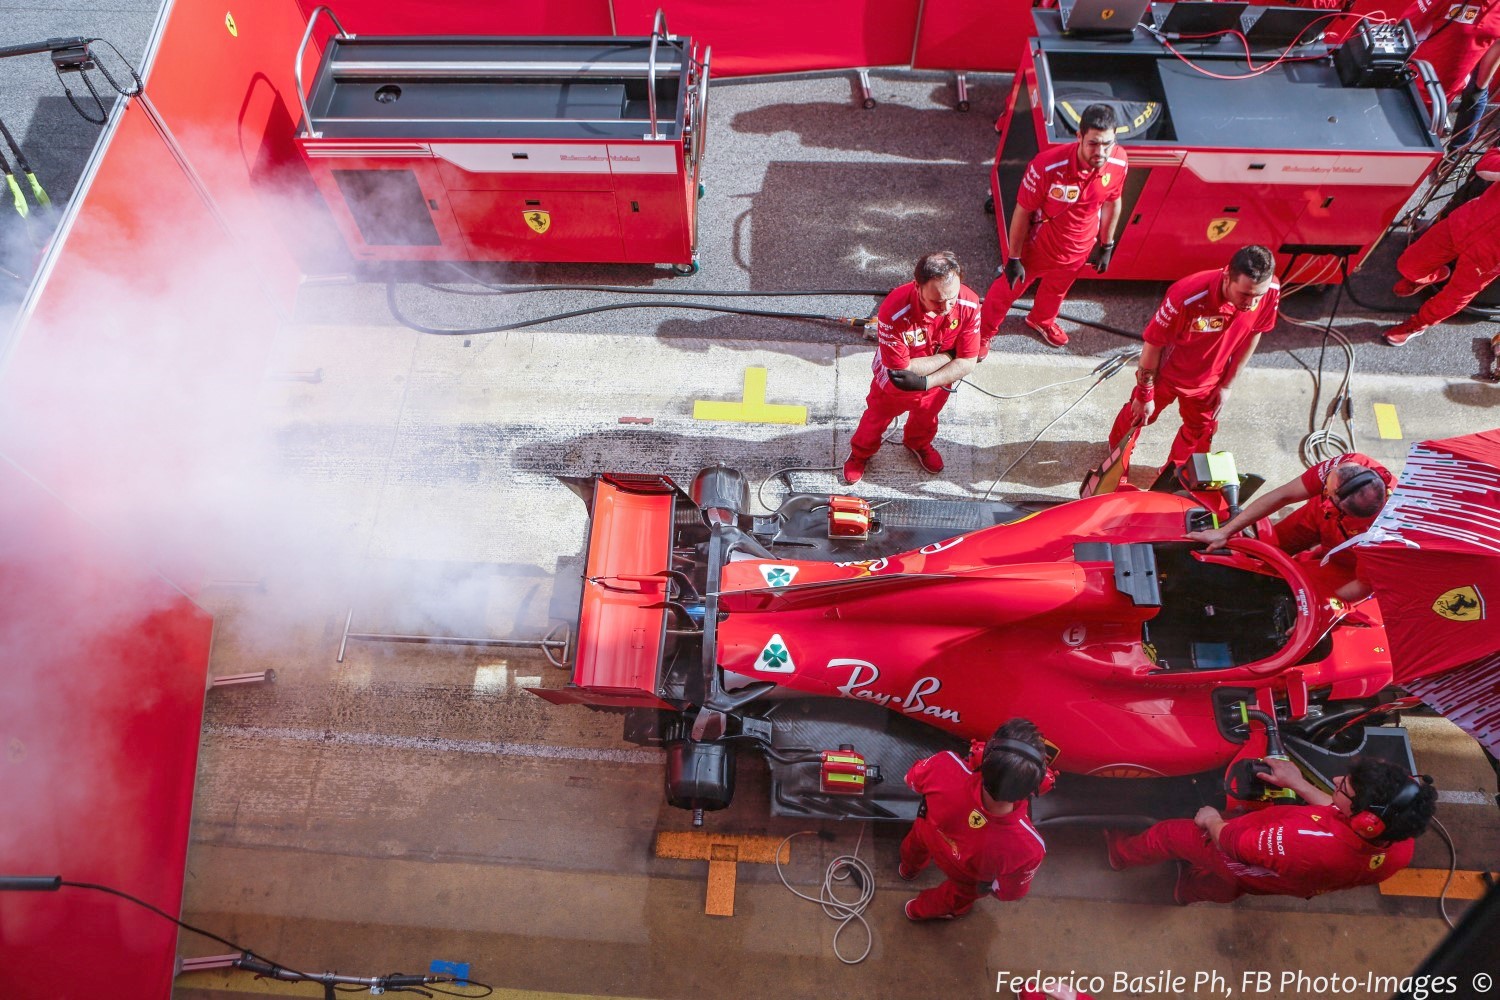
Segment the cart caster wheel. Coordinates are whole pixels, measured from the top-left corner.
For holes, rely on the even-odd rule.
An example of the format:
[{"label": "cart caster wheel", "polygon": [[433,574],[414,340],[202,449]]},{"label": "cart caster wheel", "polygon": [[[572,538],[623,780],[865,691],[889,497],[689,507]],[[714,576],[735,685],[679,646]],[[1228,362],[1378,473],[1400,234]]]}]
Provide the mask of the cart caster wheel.
[{"label": "cart caster wheel", "polygon": [[969,101],[957,101],[956,108],[957,111],[965,113],[969,111],[971,106]]},{"label": "cart caster wheel", "polygon": [[700,182],[697,186],[696,195],[697,199],[701,200],[704,196],[706,191],[705,185]]},{"label": "cart caster wheel", "polygon": [[988,215],[996,215],[996,208],[994,196],[990,196],[986,198],[984,205],[984,210]]},{"label": "cart caster wheel", "polygon": [[872,110],[877,107],[877,101],[872,97],[866,98],[862,101],[862,108],[866,110]]},{"label": "cart caster wheel", "polygon": [[679,276],[692,276],[699,272],[699,263],[696,261],[686,265],[676,264],[671,265],[672,274]]}]

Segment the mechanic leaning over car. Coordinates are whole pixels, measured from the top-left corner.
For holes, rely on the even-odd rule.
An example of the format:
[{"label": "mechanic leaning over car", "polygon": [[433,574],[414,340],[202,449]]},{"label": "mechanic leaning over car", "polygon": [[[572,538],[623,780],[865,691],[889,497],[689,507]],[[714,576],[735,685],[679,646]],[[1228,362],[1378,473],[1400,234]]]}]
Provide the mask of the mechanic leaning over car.
[{"label": "mechanic leaning over car", "polygon": [[944,920],[967,914],[978,898],[991,894],[1002,900],[1018,900],[1026,894],[1045,854],[1045,844],[1029,820],[1029,796],[1049,791],[1057,775],[1047,764],[1046,745],[1034,723],[1018,717],[1003,723],[987,743],[973,742],[967,761],[950,751],[916,762],[906,775],[906,784],[924,797],[915,823],[900,845],[899,876],[911,881],[931,862],[946,876],[944,883],[925,890],[905,904],[905,915],[913,921]]},{"label": "mechanic leaning over car", "polygon": [[1355,578],[1356,565],[1353,549],[1347,548],[1335,552],[1342,544],[1368,530],[1383,507],[1396,481],[1384,465],[1362,453],[1349,452],[1326,460],[1265,495],[1257,497],[1244,510],[1217,529],[1189,533],[1188,538],[1206,544],[1209,552],[1224,547],[1230,537],[1292,503],[1308,501],[1275,524],[1270,534],[1262,539],[1293,555],[1309,550],[1316,554],[1332,554],[1328,561],[1350,579],[1336,593],[1344,601],[1360,600],[1369,595],[1370,587]]},{"label": "mechanic leaning over car", "polygon": [[1118,415],[1108,437],[1111,449],[1120,444],[1137,425],[1150,425],[1171,402],[1177,401],[1183,424],[1170,450],[1166,469],[1181,467],[1194,452],[1209,452],[1221,410],[1234,379],[1256,349],[1262,334],[1272,329],[1278,320],[1279,285],[1275,278],[1275,260],[1269,248],[1249,244],[1238,250],[1224,268],[1198,272],[1174,282],[1142,334],[1144,345],[1139,361],[1136,388]]},{"label": "mechanic leaning over car", "polygon": [[933,443],[938,427],[938,416],[951,394],[946,388],[974,370],[979,347],[979,298],[974,291],[962,283],[962,267],[955,253],[946,250],[925,254],[915,264],[914,281],[899,286],[887,295],[877,311],[878,348],[872,364],[874,374],[866,402],[866,409],[850,441],[850,454],[843,467],[843,480],[851,486],[862,479],[867,462],[879,451],[886,428],[897,416],[908,413],[902,441],[929,475],[941,472],[945,464]]},{"label": "mechanic leaning over car", "polygon": [[1263,781],[1294,791],[1306,804],[1270,806],[1226,820],[1217,809],[1205,805],[1194,818],[1163,821],[1134,836],[1107,830],[1109,865],[1114,869],[1181,860],[1173,897],[1180,906],[1202,901],[1229,902],[1244,894],[1311,897],[1328,892],[1382,882],[1410,864],[1413,854],[1413,838],[1425,832],[1435,809],[1437,793],[1429,776],[1413,776],[1394,764],[1369,756],[1359,756],[1336,782],[1331,795],[1313,786],[1291,760],[1267,759],[1268,771],[1260,774]]},{"label": "mechanic leaning over car", "polygon": [[1039,283],[1025,323],[1052,346],[1063,347],[1070,339],[1056,322],[1066,294],[1085,264],[1103,274],[1113,254],[1127,167],[1126,152],[1115,145],[1119,122],[1111,105],[1091,104],[1080,115],[1077,144],[1071,148],[1047,148],[1031,160],[1022,178],[1008,230],[1009,260],[987,291],[981,314],[979,359],[987,357],[989,341],[997,334],[1011,306],[1033,280]]}]

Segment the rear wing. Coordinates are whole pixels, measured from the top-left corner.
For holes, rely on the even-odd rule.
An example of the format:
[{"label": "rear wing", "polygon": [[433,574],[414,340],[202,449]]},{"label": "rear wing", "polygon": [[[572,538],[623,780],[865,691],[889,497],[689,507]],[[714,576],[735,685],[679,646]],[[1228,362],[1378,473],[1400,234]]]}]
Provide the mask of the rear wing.
[{"label": "rear wing", "polygon": [[666,476],[604,475],[592,481],[592,496],[584,496],[590,511],[590,527],[579,616],[576,655],[571,683],[563,689],[532,689],[535,694],[554,704],[584,703],[595,706],[673,708],[657,695],[659,671],[666,638],[668,572],[672,567],[673,532],[679,504],[692,501]]}]

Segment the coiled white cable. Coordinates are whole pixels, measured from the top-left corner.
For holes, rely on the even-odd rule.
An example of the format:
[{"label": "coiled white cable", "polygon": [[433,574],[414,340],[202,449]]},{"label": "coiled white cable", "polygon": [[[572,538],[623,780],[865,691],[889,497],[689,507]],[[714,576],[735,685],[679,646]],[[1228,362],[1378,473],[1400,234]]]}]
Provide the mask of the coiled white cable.
[{"label": "coiled white cable", "polygon": [[[785,838],[777,848],[775,859],[777,873],[786,888],[799,898],[819,904],[827,916],[840,922],[833,935],[832,950],[840,962],[851,965],[860,963],[868,957],[873,947],[873,932],[863,914],[873,899],[875,888],[874,875],[869,865],[858,857],[866,826],[862,826],[853,854],[835,856],[827,867],[817,897],[806,894],[791,885],[782,870],[780,860],[782,850],[795,836],[816,834],[811,830],[798,831]],[[855,958],[846,958],[839,949],[839,936],[853,921],[858,921],[865,931],[867,941],[864,950]],[[837,883],[851,881],[859,888],[859,895],[852,900],[840,899],[835,891]]]}]

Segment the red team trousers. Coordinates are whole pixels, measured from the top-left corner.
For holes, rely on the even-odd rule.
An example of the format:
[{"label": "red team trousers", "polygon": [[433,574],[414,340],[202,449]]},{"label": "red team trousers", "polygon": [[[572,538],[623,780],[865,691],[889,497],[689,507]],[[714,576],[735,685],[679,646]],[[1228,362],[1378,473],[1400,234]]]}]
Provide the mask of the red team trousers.
[{"label": "red team trousers", "polygon": [[904,413],[909,414],[903,433],[903,444],[918,451],[932,444],[937,432],[939,415],[951,394],[944,388],[930,389],[923,392],[888,390],[873,381],[866,400],[866,409],[850,442],[852,457],[868,461],[879,449],[883,437],[892,420]]},{"label": "red team trousers", "polygon": [[1186,862],[1188,866],[1178,880],[1180,903],[1203,901],[1230,903],[1244,892],[1233,874],[1228,871],[1223,853],[1212,844],[1204,830],[1191,819],[1175,819],[1158,823],[1142,833],[1117,841],[1113,846],[1114,851],[1127,867],[1154,864],[1173,860]]},{"label": "red team trousers", "polygon": [[[1154,423],[1165,409],[1175,401],[1178,405],[1182,426],[1172,444],[1167,461],[1167,465],[1180,465],[1196,452],[1206,452],[1210,450],[1213,437],[1218,428],[1218,414],[1222,404],[1222,394],[1218,386],[1195,391],[1194,395],[1182,395],[1169,383],[1157,380],[1154,390],[1155,409],[1147,425]],[[1109,435],[1111,449],[1126,437],[1132,424],[1131,404],[1128,400],[1116,418]]]}]

